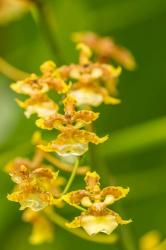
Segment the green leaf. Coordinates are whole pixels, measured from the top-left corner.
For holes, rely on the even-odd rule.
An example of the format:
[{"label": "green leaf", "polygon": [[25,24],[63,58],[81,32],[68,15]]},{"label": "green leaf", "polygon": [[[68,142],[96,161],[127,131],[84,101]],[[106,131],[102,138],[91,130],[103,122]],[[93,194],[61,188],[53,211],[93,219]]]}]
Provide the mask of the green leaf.
[{"label": "green leaf", "polygon": [[142,124],[137,125],[133,127],[126,128],[120,131],[113,133],[112,138],[109,140],[103,145],[98,146],[97,149],[96,149],[103,158],[108,157],[116,157],[137,152],[141,152],[153,147],[156,147],[162,144],[166,145],[166,117],[162,117],[155,120],[150,121]]},{"label": "green leaf", "polygon": [[121,29],[123,29],[129,26],[132,26],[140,22],[142,22],[154,16],[164,12],[166,9],[166,1],[164,0],[141,0],[137,1],[129,0],[126,0],[122,1],[118,1],[115,3],[111,4],[110,0],[110,4],[100,8],[99,10],[94,8],[93,11],[92,10],[88,19],[90,19],[94,27],[97,27],[98,30],[102,30],[103,33],[110,31]]}]

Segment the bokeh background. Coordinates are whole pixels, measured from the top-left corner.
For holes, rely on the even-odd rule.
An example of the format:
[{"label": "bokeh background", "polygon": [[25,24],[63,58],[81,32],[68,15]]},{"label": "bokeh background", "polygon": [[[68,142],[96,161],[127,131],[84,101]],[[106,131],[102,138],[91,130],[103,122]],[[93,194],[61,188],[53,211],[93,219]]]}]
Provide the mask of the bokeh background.
[{"label": "bokeh background", "polygon": [[[147,232],[154,229],[160,231],[164,238],[166,232],[165,219],[166,201],[165,197],[166,193],[166,118],[165,114],[166,108],[166,0],[160,0],[54,0],[49,2],[55,18],[55,34],[65,57],[67,63],[76,61],[76,52],[70,38],[72,32],[90,30],[102,35],[113,36],[118,43],[123,45],[130,49],[136,58],[138,66],[135,72],[123,71],[119,84],[119,91],[122,104],[116,107],[104,106],[100,108],[102,118],[95,124],[99,134],[109,133],[113,139],[96,148],[97,153],[96,166],[94,166],[103,178],[103,184],[109,185],[112,175],[116,176],[119,185],[129,186],[131,190],[127,198],[121,202],[124,208],[126,218],[132,218],[134,222],[130,226],[126,226],[131,233],[137,246],[140,237]],[[31,246],[27,241],[32,228],[21,220],[21,213],[18,209],[18,204],[11,203],[6,198],[6,194],[13,188],[9,177],[3,170],[5,164],[14,157],[28,155],[31,149],[30,144],[30,138],[35,128],[33,118],[28,120],[24,117],[23,112],[16,104],[14,100],[16,96],[9,88],[11,80],[1,74],[0,79],[0,206],[0,235],[1,249],[8,250],[15,248],[19,250],[49,250],[88,249],[99,250],[116,249],[120,250],[125,248],[114,245],[97,244],[82,240],[55,226],[55,239],[53,243],[39,246]],[[52,53],[41,30],[30,13],[26,13],[22,17],[0,27],[0,56],[4,58],[17,67],[27,72],[39,72],[39,64],[48,59],[56,59],[56,55]],[[65,209],[63,213],[66,218],[70,217],[72,210]]]}]

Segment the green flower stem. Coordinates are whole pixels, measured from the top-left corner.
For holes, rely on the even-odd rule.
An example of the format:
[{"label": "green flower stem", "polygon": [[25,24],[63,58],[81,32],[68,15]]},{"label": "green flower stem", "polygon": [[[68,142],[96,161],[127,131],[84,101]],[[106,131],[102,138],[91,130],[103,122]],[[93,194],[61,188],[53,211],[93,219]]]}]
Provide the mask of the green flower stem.
[{"label": "green flower stem", "polygon": [[[44,158],[54,165],[55,166],[61,170],[67,172],[72,172],[73,168],[73,166],[61,161],[57,158],[56,158],[50,154],[45,152],[44,153]],[[81,175],[85,175],[86,173],[89,169],[89,167],[87,166],[82,166],[77,169],[77,174]]]},{"label": "green flower stem", "polygon": [[6,76],[10,79],[15,81],[23,79],[27,77],[28,75],[28,74],[15,67],[10,64],[5,60],[1,57],[0,58],[0,73],[1,73]]},{"label": "green flower stem", "polygon": [[83,212],[87,211],[86,210],[86,209],[78,205],[74,205],[72,206]]},{"label": "green flower stem", "polygon": [[69,179],[65,187],[63,193],[62,191],[62,195],[66,194],[68,191],[73,182],[74,179],[76,175],[79,164],[79,161],[77,157],[74,165],[73,170]]},{"label": "green flower stem", "polygon": [[74,235],[88,241],[104,244],[112,244],[116,242],[117,240],[117,236],[116,234],[112,234],[109,236],[102,235],[98,235],[91,237],[82,230],[80,229],[72,229],[66,226],[67,221],[61,216],[53,211],[54,210],[45,210],[45,212],[50,220],[62,228]]},{"label": "green flower stem", "polygon": [[34,0],[34,3],[36,7],[36,9],[38,13],[38,21],[44,36],[49,46],[55,57],[57,63],[60,64],[63,62],[62,57],[59,46],[57,40],[55,36],[55,31],[54,26],[55,28],[55,22],[53,19],[53,15],[51,9],[52,8],[48,5],[47,1],[38,0]]}]

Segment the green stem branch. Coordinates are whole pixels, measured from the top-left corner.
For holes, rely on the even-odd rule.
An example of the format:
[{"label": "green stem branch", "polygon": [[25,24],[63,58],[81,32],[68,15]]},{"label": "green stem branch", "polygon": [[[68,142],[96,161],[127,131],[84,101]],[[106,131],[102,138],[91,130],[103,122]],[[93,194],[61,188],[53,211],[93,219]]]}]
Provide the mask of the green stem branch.
[{"label": "green stem branch", "polygon": [[28,75],[28,74],[13,66],[7,62],[7,61],[0,57],[0,73],[1,73],[6,76],[10,79],[11,79],[15,81],[23,79],[27,77]]},{"label": "green stem branch", "polygon": [[49,45],[51,50],[55,56],[56,60],[58,64],[61,64],[63,60],[62,61],[62,56],[60,52],[60,49],[58,44],[57,39],[55,36],[55,32],[54,28],[55,26],[55,22],[53,19],[53,17],[50,6],[47,4],[46,3],[47,1],[38,0],[34,0],[34,3],[36,7],[38,14],[39,24],[47,42],[48,42]]},{"label": "green stem branch", "polygon": [[79,160],[77,159],[76,159],[73,169],[73,170],[69,179],[66,185],[62,194],[63,195],[67,193],[70,187],[71,186],[76,175],[79,164]]}]

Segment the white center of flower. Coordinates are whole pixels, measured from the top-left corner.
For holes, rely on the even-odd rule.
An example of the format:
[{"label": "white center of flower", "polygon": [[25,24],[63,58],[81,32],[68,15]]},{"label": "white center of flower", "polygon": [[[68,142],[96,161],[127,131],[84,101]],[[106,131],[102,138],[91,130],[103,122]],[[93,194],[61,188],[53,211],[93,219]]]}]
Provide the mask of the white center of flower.
[{"label": "white center of flower", "polygon": [[97,68],[93,69],[93,70],[91,74],[92,77],[96,79],[96,78],[100,78],[102,75],[102,70],[100,68]]},{"label": "white center of flower", "polygon": [[12,181],[18,184],[21,184],[22,182],[22,178],[20,176],[16,176],[12,175],[11,176]]},{"label": "white center of flower", "polygon": [[42,88],[34,88],[31,84],[25,83],[21,81],[16,82],[18,83],[12,84],[12,89],[18,93],[26,94],[32,96],[39,93],[44,93],[48,91],[49,89],[47,85],[43,85]]},{"label": "white center of flower", "polygon": [[32,106],[28,106],[27,110],[25,112],[26,117],[29,118],[32,114],[37,113],[39,117],[44,118],[46,118],[50,116],[55,114],[56,112],[55,108],[54,108],[50,106],[50,107],[47,105],[30,105]]},{"label": "white center of flower", "polygon": [[88,144],[74,143],[76,144],[67,144],[63,145],[55,144],[52,146],[56,148],[56,152],[61,156],[68,156],[72,155],[75,156],[79,156],[85,153],[88,149]]},{"label": "white center of flower", "polygon": [[33,211],[37,211],[41,210],[47,206],[48,204],[40,199],[41,198],[37,197],[37,195],[32,195],[30,196],[25,200],[21,202],[21,210],[22,210],[28,207],[32,209]]},{"label": "white center of flower", "polygon": [[98,233],[102,232],[106,234],[110,234],[117,228],[118,224],[115,217],[111,215],[100,216],[84,215],[81,218],[81,225],[84,229],[89,235],[94,235]]},{"label": "white center of flower", "polygon": [[81,89],[79,90],[75,90],[71,91],[71,95],[76,99],[77,103],[78,106],[83,105],[88,105],[97,106],[101,104],[103,100],[103,99],[102,95],[99,94],[94,92],[87,89]]},{"label": "white center of flower", "polygon": [[112,195],[107,195],[105,198],[104,202],[107,206],[108,205],[112,204],[115,200],[114,196]]},{"label": "white center of flower", "polygon": [[92,203],[89,197],[85,196],[87,197],[83,197],[81,201],[81,204],[85,207],[89,207],[93,204]]}]

